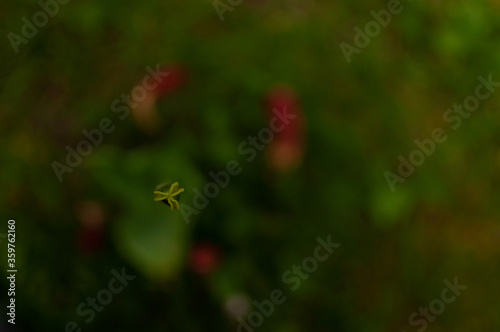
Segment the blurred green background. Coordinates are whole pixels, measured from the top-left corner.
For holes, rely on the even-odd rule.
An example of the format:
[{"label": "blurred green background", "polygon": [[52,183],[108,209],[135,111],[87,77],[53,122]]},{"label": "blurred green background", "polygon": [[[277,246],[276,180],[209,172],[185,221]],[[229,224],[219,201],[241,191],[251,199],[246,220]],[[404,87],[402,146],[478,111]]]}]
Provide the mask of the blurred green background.
[{"label": "blurred green background", "polygon": [[[1,130],[0,233],[6,234],[8,219],[16,219],[16,330],[2,309],[1,331],[64,331],[68,321],[75,321],[83,331],[237,331],[237,316],[245,317],[256,308],[250,302],[266,300],[273,289],[282,289],[287,298],[256,331],[418,331],[408,320],[411,314],[440,296],[444,279],[457,279],[469,287],[428,326],[427,331],[500,331],[499,237],[500,118],[497,111],[500,94],[495,93],[455,131],[441,118],[446,110],[475,92],[479,75],[500,80],[500,3],[496,1],[404,1],[402,11],[348,64],[338,44],[353,43],[355,29],[374,19],[369,11],[386,9],[386,1],[245,1],[226,12],[221,22],[212,1],[152,1],[136,2],[76,0],[60,6],[59,12],[15,53],[6,34],[21,34],[23,15],[29,18],[41,8],[36,1],[1,2],[0,126]],[[159,183],[178,181],[185,190],[179,201],[190,205],[196,189],[211,181],[209,173],[224,170],[229,160],[238,160],[243,170],[187,225],[179,212],[153,200],[153,190]],[[249,163],[237,146],[269,124],[269,95],[280,85],[291,89],[301,125],[272,142]],[[122,120],[111,109],[112,102],[141,82],[147,68],[159,65],[177,72],[170,91]],[[397,172],[399,154],[407,157],[416,147],[413,140],[431,137],[433,128],[443,128],[449,138],[392,193],[383,177],[385,171]],[[53,161],[64,162],[66,145],[75,148],[84,137],[81,130],[98,128],[103,117],[111,119],[116,128],[60,183],[52,167]],[[313,254],[317,237],[328,237],[342,246],[293,292],[283,281],[282,274]],[[136,278],[87,324],[75,308],[107,286],[113,272],[124,269]],[[283,141],[298,155],[294,163],[278,168],[271,161],[282,156],[271,147]],[[2,271],[7,270],[7,241],[0,237]],[[0,302],[6,308],[8,280],[2,277]],[[154,130],[140,121],[156,123]]]}]

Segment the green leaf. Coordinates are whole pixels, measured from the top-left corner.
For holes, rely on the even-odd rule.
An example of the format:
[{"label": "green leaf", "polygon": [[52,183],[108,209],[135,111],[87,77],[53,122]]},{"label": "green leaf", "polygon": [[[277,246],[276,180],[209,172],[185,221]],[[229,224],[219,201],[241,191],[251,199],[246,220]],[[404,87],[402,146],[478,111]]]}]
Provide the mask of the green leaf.
[{"label": "green leaf", "polygon": [[[107,196],[120,205],[120,213],[112,227],[113,231],[113,240],[121,255],[146,276],[155,280],[166,280],[176,278],[183,268],[190,229],[183,219],[179,210],[171,211],[172,207],[177,207],[178,203],[171,195],[160,191],[154,191],[155,186],[159,183],[173,179],[177,180],[188,188],[202,187],[202,177],[186,155],[174,147],[167,149],[150,148],[131,152],[114,148],[101,147],[99,151],[94,152],[85,166]],[[167,198],[171,204],[171,209],[152,200],[151,195],[152,191],[157,195],[155,199]],[[182,196],[181,202],[191,205],[193,193],[188,193]],[[177,182],[177,192],[184,191]]]}]

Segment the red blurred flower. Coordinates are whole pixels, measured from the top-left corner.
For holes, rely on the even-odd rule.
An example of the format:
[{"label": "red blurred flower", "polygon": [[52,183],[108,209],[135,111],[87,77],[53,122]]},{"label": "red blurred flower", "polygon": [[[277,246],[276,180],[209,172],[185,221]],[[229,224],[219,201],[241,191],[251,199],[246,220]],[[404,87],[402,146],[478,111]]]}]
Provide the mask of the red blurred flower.
[{"label": "red blurred flower", "polygon": [[198,243],[191,251],[189,257],[189,261],[190,269],[194,272],[201,275],[207,275],[214,271],[220,264],[221,260],[222,254],[219,248],[212,244],[208,243]]},{"label": "red blurred flower", "polygon": [[81,202],[77,205],[75,213],[77,218],[85,228],[102,228],[107,221],[107,215],[102,205],[97,202],[93,201],[85,201]]},{"label": "red blurred flower", "polygon": [[88,201],[79,203],[76,209],[76,217],[81,223],[81,227],[77,234],[77,246],[80,251],[87,254],[91,254],[100,251],[103,246],[105,234],[104,233],[107,220],[107,215],[103,208],[99,203],[92,201]]},{"label": "red blurred flower", "polygon": [[268,148],[266,157],[270,167],[278,171],[284,171],[295,168],[302,162],[305,148],[305,120],[299,104],[298,99],[294,91],[288,87],[276,87],[271,90],[266,99],[266,108],[267,114],[270,119],[275,116],[276,111],[281,114],[287,113],[297,116],[286,125],[282,131],[275,133],[275,137]]},{"label": "red blurred flower", "polygon": [[168,76],[165,77],[153,91],[157,96],[159,98],[164,97],[173,92],[177,90],[184,85],[187,80],[187,75],[185,70],[182,66],[178,65],[173,65],[162,68],[162,71],[168,73]]},{"label": "red blurred flower", "polygon": [[[161,72],[169,74],[164,77],[162,77],[161,82],[157,82],[156,86],[150,90],[146,89],[147,93],[143,101],[137,102],[137,106],[132,107],[132,113],[139,126],[144,132],[151,133],[157,132],[160,127],[161,120],[156,105],[159,99],[163,98],[180,89],[187,82],[187,74],[184,68],[180,65],[161,66]],[[143,80],[141,80],[136,87],[146,88],[143,84]]]},{"label": "red blurred flower", "polygon": [[86,254],[93,254],[98,252],[102,249],[104,242],[104,235],[102,229],[88,228],[83,228],[78,231],[77,237],[77,246],[80,251]]}]

